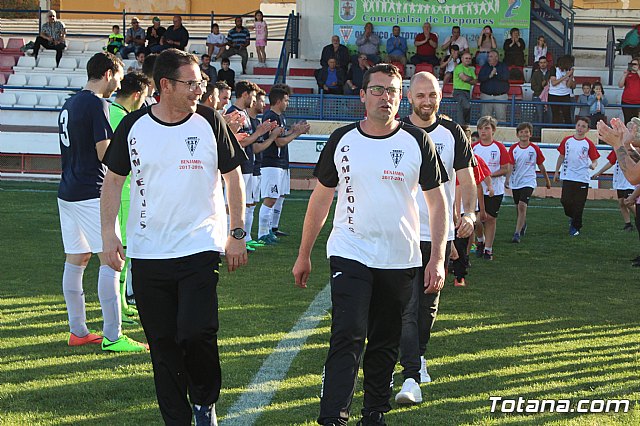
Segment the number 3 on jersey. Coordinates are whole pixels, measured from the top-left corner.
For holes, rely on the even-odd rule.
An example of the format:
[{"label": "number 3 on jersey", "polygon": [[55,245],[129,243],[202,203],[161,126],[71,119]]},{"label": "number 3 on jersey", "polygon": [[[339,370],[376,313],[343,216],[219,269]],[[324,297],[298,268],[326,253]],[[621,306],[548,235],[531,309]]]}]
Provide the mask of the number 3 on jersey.
[{"label": "number 3 on jersey", "polygon": [[65,109],[60,112],[59,118],[59,132],[60,142],[67,147],[71,146],[70,145],[69,137],[67,129],[68,125],[68,110]]}]

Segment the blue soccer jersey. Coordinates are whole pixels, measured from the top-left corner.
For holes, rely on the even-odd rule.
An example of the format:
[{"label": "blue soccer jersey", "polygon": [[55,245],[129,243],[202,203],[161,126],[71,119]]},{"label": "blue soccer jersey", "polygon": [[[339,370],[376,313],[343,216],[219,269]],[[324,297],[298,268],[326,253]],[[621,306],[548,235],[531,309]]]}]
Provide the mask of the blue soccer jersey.
[{"label": "blue soccer jersey", "polygon": [[71,202],[80,201],[99,198],[102,184],[107,168],[99,160],[96,148],[96,144],[101,141],[111,139],[113,134],[109,121],[109,103],[88,90],[82,90],[66,101],[58,118],[60,147],[62,164],[62,174],[58,192],[58,198]]},{"label": "blue soccer jersey", "polygon": [[[234,105],[228,108],[227,113],[228,114],[234,111],[239,111],[244,117],[243,125],[239,130],[240,133],[252,134],[255,130],[252,125],[251,119],[245,110],[240,109]],[[247,160],[241,164],[241,170],[242,174],[252,174],[254,166],[254,154],[252,145],[250,144],[243,148],[247,156]]]},{"label": "blue soccer jersey", "polygon": [[[289,162],[288,145],[281,147],[279,147],[274,143],[263,151],[262,166],[263,168],[268,167],[274,167],[284,169],[289,169]],[[279,126],[286,128],[286,120],[283,114],[279,115],[270,109],[263,114],[263,122],[269,120],[277,122]]]}]

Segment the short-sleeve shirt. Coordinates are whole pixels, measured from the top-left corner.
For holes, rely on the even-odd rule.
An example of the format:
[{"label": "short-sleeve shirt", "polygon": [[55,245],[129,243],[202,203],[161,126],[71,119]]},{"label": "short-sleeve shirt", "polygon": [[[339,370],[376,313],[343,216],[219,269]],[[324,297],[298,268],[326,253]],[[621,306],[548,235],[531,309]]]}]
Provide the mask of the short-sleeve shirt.
[{"label": "short-sleeve shirt", "polygon": [[219,113],[206,106],[198,105],[196,112],[175,123],[164,123],[153,114],[155,107],[145,108],[131,113],[122,120],[105,155],[104,162],[114,174],[125,176],[131,172],[131,199],[129,216],[127,224],[127,255],[132,258],[147,259],[159,259],[178,258],[205,251],[223,252],[227,234],[226,215],[219,172],[223,174],[230,172],[247,159],[244,152]]},{"label": "short-sleeve shirt", "polygon": [[321,154],[313,174],[323,186],[337,189],[337,200],[332,230],[327,243],[327,256],[337,256],[353,260],[372,268],[402,269],[421,266],[422,262],[419,244],[419,217],[415,194],[419,189],[428,190],[437,187],[448,179],[437,154],[433,143],[423,130],[401,122],[394,131],[384,136],[365,135],[358,122],[336,129],[331,135]]},{"label": "short-sleeve shirt", "polygon": [[624,82],[624,88],[621,99],[622,103],[633,104],[640,104],[640,76],[636,73],[629,73],[626,78]]},{"label": "short-sleeve shirt", "polygon": [[626,178],[618,163],[617,158],[615,151],[611,151],[607,158],[610,164],[614,165],[613,182],[613,189],[618,190],[632,190],[636,187],[630,183]]},{"label": "short-sleeve shirt", "polygon": [[[459,51],[462,53],[464,50],[469,49],[469,45],[467,40],[466,37],[461,36],[456,40],[451,43],[454,44],[458,46],[459,47]],[[447,44],[451,39],[451,35],[449,35],[445,40],[443,44]]]},{"label": "short-sleeve shirt", "polygon": [[[433,143],[446,173],[450,178],[444,185],[445,193],[449,210],[449,229],[448,240],[452,242],[455,238],[453,211],[455,199],[455,172],[459,170],[474,166],[475,162],[471,145],[461,127],[452,121],[438,116],[432,125],[422,129],[426,131]],[[420,241],[431,241],[430,218],[426,201],[422,193],[418,191],[415,196],[419,207],[420,225]],[[409,117],[404,117],[403,122],[413,125]]]},{"label": "short-sleeve shirt", "polygon": [[[237,106],[233,105],[227,109],[227,114],[235,111],[239,111],[243,116],[243,122],[241,127],[238,132],[240,133],[252,134],[254,130],[251,123],[251,120],[246,110],[239,109]],[[245,154],[247,155],[247,160],[241,164],[241,169],[243,174],[252,174],[254,165],[254,154],[252,145],[251,144],[244,147]]]},{"label": "short-sleeve shirt", "polygon": [[557,149],[560,154],[564,156],[564,160],[560,172],[560,179],[585,183],[590,183],[589,166],[592,161],[600,157],[595,144],[587,138],[581,139],[577,139],[572,136],[568,136],[562,141]]},{"label": "short-sleeve shirt", "polygon": [[[289,169],[289,162],[288,145],[279,148],[274,142],[262,152],[262,168],[271,167],[275,167],[283,169]],[[263,122],[269,120],[277,122],[280,127],[286,128],[286,120],[283,114],[279,115],[273,111],[269,110],[263,114]]]},{"label": "short-sleeve shirt", "polygon": [[61,20],[56,20],[54,23],[46,22],[42,25],[41,32],[51,37],[56,41],[60,40],[65,29],[65,25]]},{"label": "short-sleeve shirt", "polygon": [[[135,31],[133,27],[131,27],[127,29],[126,36],[132,38],[132,40],[136,40],[134,39],[145,40],[146,38],[146,34],[144,29],[140,27],[136,30]],[[133,46],[134,42],[132,41],[128,44]]]},{"label": "short-sleeve shirt", "polygon": [[545,158],[539,147],[535,143],[530,143],[526,148],[522,148],[519,143],[515,143],[508,149],[512,159],[513,167],[510,179],[510,187],[513,189],[519,189],[527,187],[533,188],[537,188],[536,171],[536,167],[544,163]]},{"label": "short-sleeve shirt", "polygon": [[250,33],[244,26],[238,31],[234,26],[228,33],[227,37],[228,41],[232,43],[232,47],[239,47],[244,45],[249,41],[250,37]]},{"label": "short-sleeve shirt", "polygon": [[[262,152],[257,153],[253,152],[254,158],[252,172],[254,176],[261,176]],[[257,118],[253,118],[250,116],[249,118],[251,123],[252,131],[255,132],[257,128],[260,124],[260,120]],[[264,136],[260,136],[256,141],[258,143],[264,141]]]},{"label": "short-sleeve shirt", "polygon": [[[428,42],[427,42],[417,47],[416,52],[418,55],[425,56],[435,56],[436,49]],[[427,38],[424,33],[421,33],[416,36],[415,41],[418,42],[423,41]],[[438,36],[434,33],[430,33],[429,38],[431,40],[438,44]]]},{"label": "short-sleeve shirt", "polygon": [[[478,142],[472,145],[474,153],[485,161],[491,173],[492,174],[500,170],[503,165],[510,163],[510,156],[504,145],[500,142],[494,140],[491,144],[485,146]],[[492,177],[492,183],[495,196],[504,194],[505,188],[505,175],[497,177]],[[482,182],[483,192],[486,195],[490,194],[485,182]]]},{"label": "short-sleeve shirt", "polygon": [[460,90],[471,91],[472,85],[460,79],[459,74],[463,73],[464,74],[474,79],[476,79],[475,67],[468,66],[468,67],[463,64],[459,64],[454,68],[453,75],[453,88]]},{"label": "short-sleeve shirt", "polygon": [[67,100],[62,108],[58,118],[58,127],[62,166],[62,173],[58,193],[58,198],[71,202],[100,198],[101,189],[106,172],[106,168],[99,160],[96,148],[96,144],[101,141],[111,139],[113,134],[109,121],[109,104],[105,99],[97,97],[94,93],[88,90],[82,90]]},{"label": "short-sleeve shirt", "polygon": [[[206,43],[215,44],[222,44],[226,43],[226,38],[223,34],[219,33],[218,34],[210,33],[207,37]],[[221,48],[222,47],[216,46],[213,49],[213,55],[217,55]]]}]

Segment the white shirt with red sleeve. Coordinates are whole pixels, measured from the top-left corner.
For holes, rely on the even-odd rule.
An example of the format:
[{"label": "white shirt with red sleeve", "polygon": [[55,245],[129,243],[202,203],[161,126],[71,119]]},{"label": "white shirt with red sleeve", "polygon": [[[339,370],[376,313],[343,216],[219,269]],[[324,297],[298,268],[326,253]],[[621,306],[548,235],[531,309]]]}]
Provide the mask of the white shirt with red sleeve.
[{"label": "white shirt with red sleeve", "polygon": [[613,190],[634,190],[635,186],[630,183],[626,178],[619,165],[617,161],[617,156],[613,150],[607,157],[610,164],[614,165],[613,182]]},{"label": "white shirt with red sleeve", "polygon": [[537,188],[536,171],[536,166],[543,164],[545,158],[539,147],[535,143],[530,143],[526,148],[522,148],[519,143],[515,143],[510,147],[509,152],[511,156],[513,164],[513,168],[510,179],[510,187],[513,189],[519,189],[527,187],[533,188]]},{"label": "white shirt with red sleeve", "polygon": [[[475,154],[484,160],[492,174],[500,170],[501,166],[511,163],[511,158],[505,146],[500,142],[493,140],[491,144],[484,146],[481,142],[477,142],[471,146]],[[495,196],[504,194],[506,177],[504,175],[497,177],[492,177],[492,182]],[[484,195],[488,195],[489,193],[486,183],[482,182],[483,192]]]},{"label": "white shirt with red sleeve", "polygon": [[577,139],[572,136],[568,136],[562,141],[557,149],[560,154],[564,156],[564,160],[560,172],[560,179],[585,183],[590,183],[589,166],[592,161],[600,157],[595,144],[587,138],[581,139]]}]

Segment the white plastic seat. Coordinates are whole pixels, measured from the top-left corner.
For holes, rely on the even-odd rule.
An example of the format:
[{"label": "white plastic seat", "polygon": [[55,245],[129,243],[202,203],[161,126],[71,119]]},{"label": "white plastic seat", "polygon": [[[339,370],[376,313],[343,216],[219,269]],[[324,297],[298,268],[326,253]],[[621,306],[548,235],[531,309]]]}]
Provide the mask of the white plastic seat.
[{"label": "white plastic seat", "polygon": [[87,43],[84,52],[89,53],[96,53],[102,51],[104,46],[106,46],[107,42],[106,40],[96,40],[88,42]]},{"label": "white plastic seat", "polygon": [[42,69],[52,70],[56,68],[56,64],[55,57],[53,56],[40,56],[42,57],[38,58],[37,64],[37,68]]},{"label": "white plastic seat", "polygon": [[39,102],[36,106],[36,108],[57,108],[59,104],[59,98],[57,94],[53,93],[48,93],[40,96],[40,98]]},{"label": "white plastic seat", "polygon": [[63,70],[75,70],[78,64],[76,59],[71,57],[62,57],[59,64],[57,68]]},{"label": "white plastic seat", "polygon": [[69,81],[66,75],[52,75],[49,81],[49,86],[53,88],[67,88],[69,84]]},{"label": "white plastic seat", "polygon": [[85,56],[81,58],[80,57],[79,63],[76,69],[79,70],[86,70],[87,64],[91,57],[89,56]]},{"label": "white plastic seat", "polygon": [[27,86],[32,87],[47,87],[48,85],[48,80],[46,75],[44,74],[35,74],[30,76],[28,81]]},{"label": "white plastic seat", "polygon": [[7,83],[7,85],[12,86],[19,86],[23,87],[26,86],[27,82],[26,76],[23,74],[10,74]]},{"label": "white plastic seat", "polygon": [[70,52],[79,53],[83,52],[85,49],[85,44],[83,41],[75,40],[68,40],[66,50]]},{"label": "white plastic seat", "polygon": [[66,93],[58,93],[57,95],[59,100],[58,104],[61,106],[63,106],[66,101],[71,95],[72,94]]},{"label": "white plastic seat", "polygon": [[6,93],[0,93],[0,107],[14,107],[17,101],[16,97],[14,93],[8,93],[4,92]]},{"label": "white plastic seat", "polygon": [[68,87],[73,88],[80,88],[84,87],[87,82],[87,77],[85,76],[74,76],[76,77],[72,77],[69,83]]},{"label": "white plastic seat", "polygon": [[14,67],[14,71],[29,71],[33,69],[36,65],[36,58],[29,56],[21,56],[18,60],[18,64]]},{"label": "white plastic seat", "polygon": [[38,104],[38,98],[36,94],[32,93],[22,93],[18,99],[17,106],[24,107],[36,107],[34,106]]},{"label": "white plastic seat", "polygon": [[201,55],[207,52],[207,49],[206,44],[192,44],[188,46],[188,51],[195,54],[200,55]]}]

